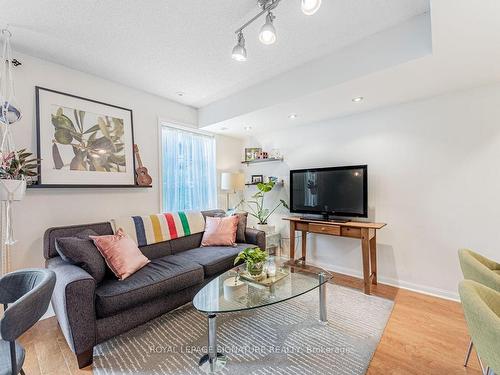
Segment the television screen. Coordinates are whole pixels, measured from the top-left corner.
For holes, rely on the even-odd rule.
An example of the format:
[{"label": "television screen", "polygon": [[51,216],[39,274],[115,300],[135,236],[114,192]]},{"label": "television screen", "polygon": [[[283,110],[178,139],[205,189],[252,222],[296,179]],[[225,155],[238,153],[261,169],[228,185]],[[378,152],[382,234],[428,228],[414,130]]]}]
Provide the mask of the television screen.
[{"label": "television screen", "polygon": [[291,201],[291,212],[330,215],[338,216],[367,217],[367,165],[355,166],[294,170],[290,171]]}]

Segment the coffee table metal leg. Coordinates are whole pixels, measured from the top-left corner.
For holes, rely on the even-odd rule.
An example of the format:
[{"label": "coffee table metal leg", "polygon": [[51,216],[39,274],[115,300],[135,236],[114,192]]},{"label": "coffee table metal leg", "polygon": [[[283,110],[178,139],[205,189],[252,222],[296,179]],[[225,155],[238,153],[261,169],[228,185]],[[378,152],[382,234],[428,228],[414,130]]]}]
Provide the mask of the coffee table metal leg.
[{"label": "coffee table metal leg", "polygon": [[207,373],[213,373],[221,370],[225,365],[228,359],[221,353],[217,352],[217,322],[215,314],[208,314],[208,353],[201,358],[199,362],[199,365],[202,370]]},{"label": "coffee table metal leg", "polygon": [[321,324],[326,325],[328,322],[327,317],[326,296],[326,290],[325,273],[319,273],[319,284],[320,282],[319,291],[319,302],[320,316],[319,320]]}]

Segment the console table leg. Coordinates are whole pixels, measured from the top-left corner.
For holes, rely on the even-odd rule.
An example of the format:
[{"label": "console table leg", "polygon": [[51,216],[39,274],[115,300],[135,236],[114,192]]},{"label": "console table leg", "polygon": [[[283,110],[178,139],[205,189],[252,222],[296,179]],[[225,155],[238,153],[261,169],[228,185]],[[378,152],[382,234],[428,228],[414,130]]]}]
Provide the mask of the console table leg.
[{"label": "console table leg", "polygon": [[377,259],[376,238],[376,232],[375,232],[370,240],[370,260],[371,268],[372,280],[372,284],[377,284]]},{"label": "console table leg", "polygon": [[307,233],[306,231],[302,231],[301,244],[302,259],[304,265],[306,261],[306,251],[307,241]]},{"label": "console table leg", "polygon": [[326,325],[328,322],[327,316],[326,295],[326,290],[325,273],[321,272],[323,273],[319,273],[319,284],[320,282],[319,291],[319,305],[320,315],[319,320],[321,324]]},{"label": "console table leg", "polygon": [[364,227],[361,231],[362,252],[363,268],[364,290],[364,294],[371,294],[370,269],[370,249],[369,230]]},{"label": "console table leg", "polygon": [[199,365],[202,370],[207,373],[213,373],[221,370],[225,365],[228,359],[221,353],[217,352],[217,323],[215,314],[208,314],[208,353],[201,358],[199,362]]},{"label": "console table leg", "polygon": [[289,255],[289,259],[294,260],[295,256],[295,223],[294,221],[290,221],[290,244]]}]

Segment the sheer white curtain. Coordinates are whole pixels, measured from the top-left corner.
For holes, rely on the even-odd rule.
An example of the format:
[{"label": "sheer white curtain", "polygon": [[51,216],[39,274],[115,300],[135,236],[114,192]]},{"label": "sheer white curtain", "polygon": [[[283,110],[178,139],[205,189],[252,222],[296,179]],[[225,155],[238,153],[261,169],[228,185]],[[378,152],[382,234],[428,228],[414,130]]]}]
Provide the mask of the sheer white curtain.
[{"label": "sheer white curtain", "polygon": [[190,210],[201,210],[217,208],[216,159],[214,137],[174,127],[162,126],[161,130],[162,144],[162,192],[163,212]]}]

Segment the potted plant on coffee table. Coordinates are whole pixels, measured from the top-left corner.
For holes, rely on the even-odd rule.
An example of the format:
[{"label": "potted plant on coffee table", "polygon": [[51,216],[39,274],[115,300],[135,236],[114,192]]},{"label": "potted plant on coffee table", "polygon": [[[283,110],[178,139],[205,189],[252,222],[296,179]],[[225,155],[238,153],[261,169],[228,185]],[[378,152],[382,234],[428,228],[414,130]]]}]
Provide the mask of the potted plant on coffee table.
[{"label": "potted plant on coffee table", "polygon": [[235,266],[239,261],[245,261],[246,265],[247,272],[253,277],[257,277],[262,274],[264,265],[268,257],[267,253],[258,247],[248,247],[239,253],[234,262]]},{"label": "potted plant on coffee table", "polygon": [[250,200],[243,199],[238,205],[237,207],[242,206],[245,208],[249,215],[255,217],[258,221],[256,228],[267,233],[272,233],[275,231],[275,227],[268,224],[268,220],[277,209],[282,206],[287,209],[289,208],[288,204],[282,199],[272,208],[265,208],[265,196],[276,186],[274,181],[266,182],[258,183],[256,186],[258,190],[254,195],[252,195]]}]

